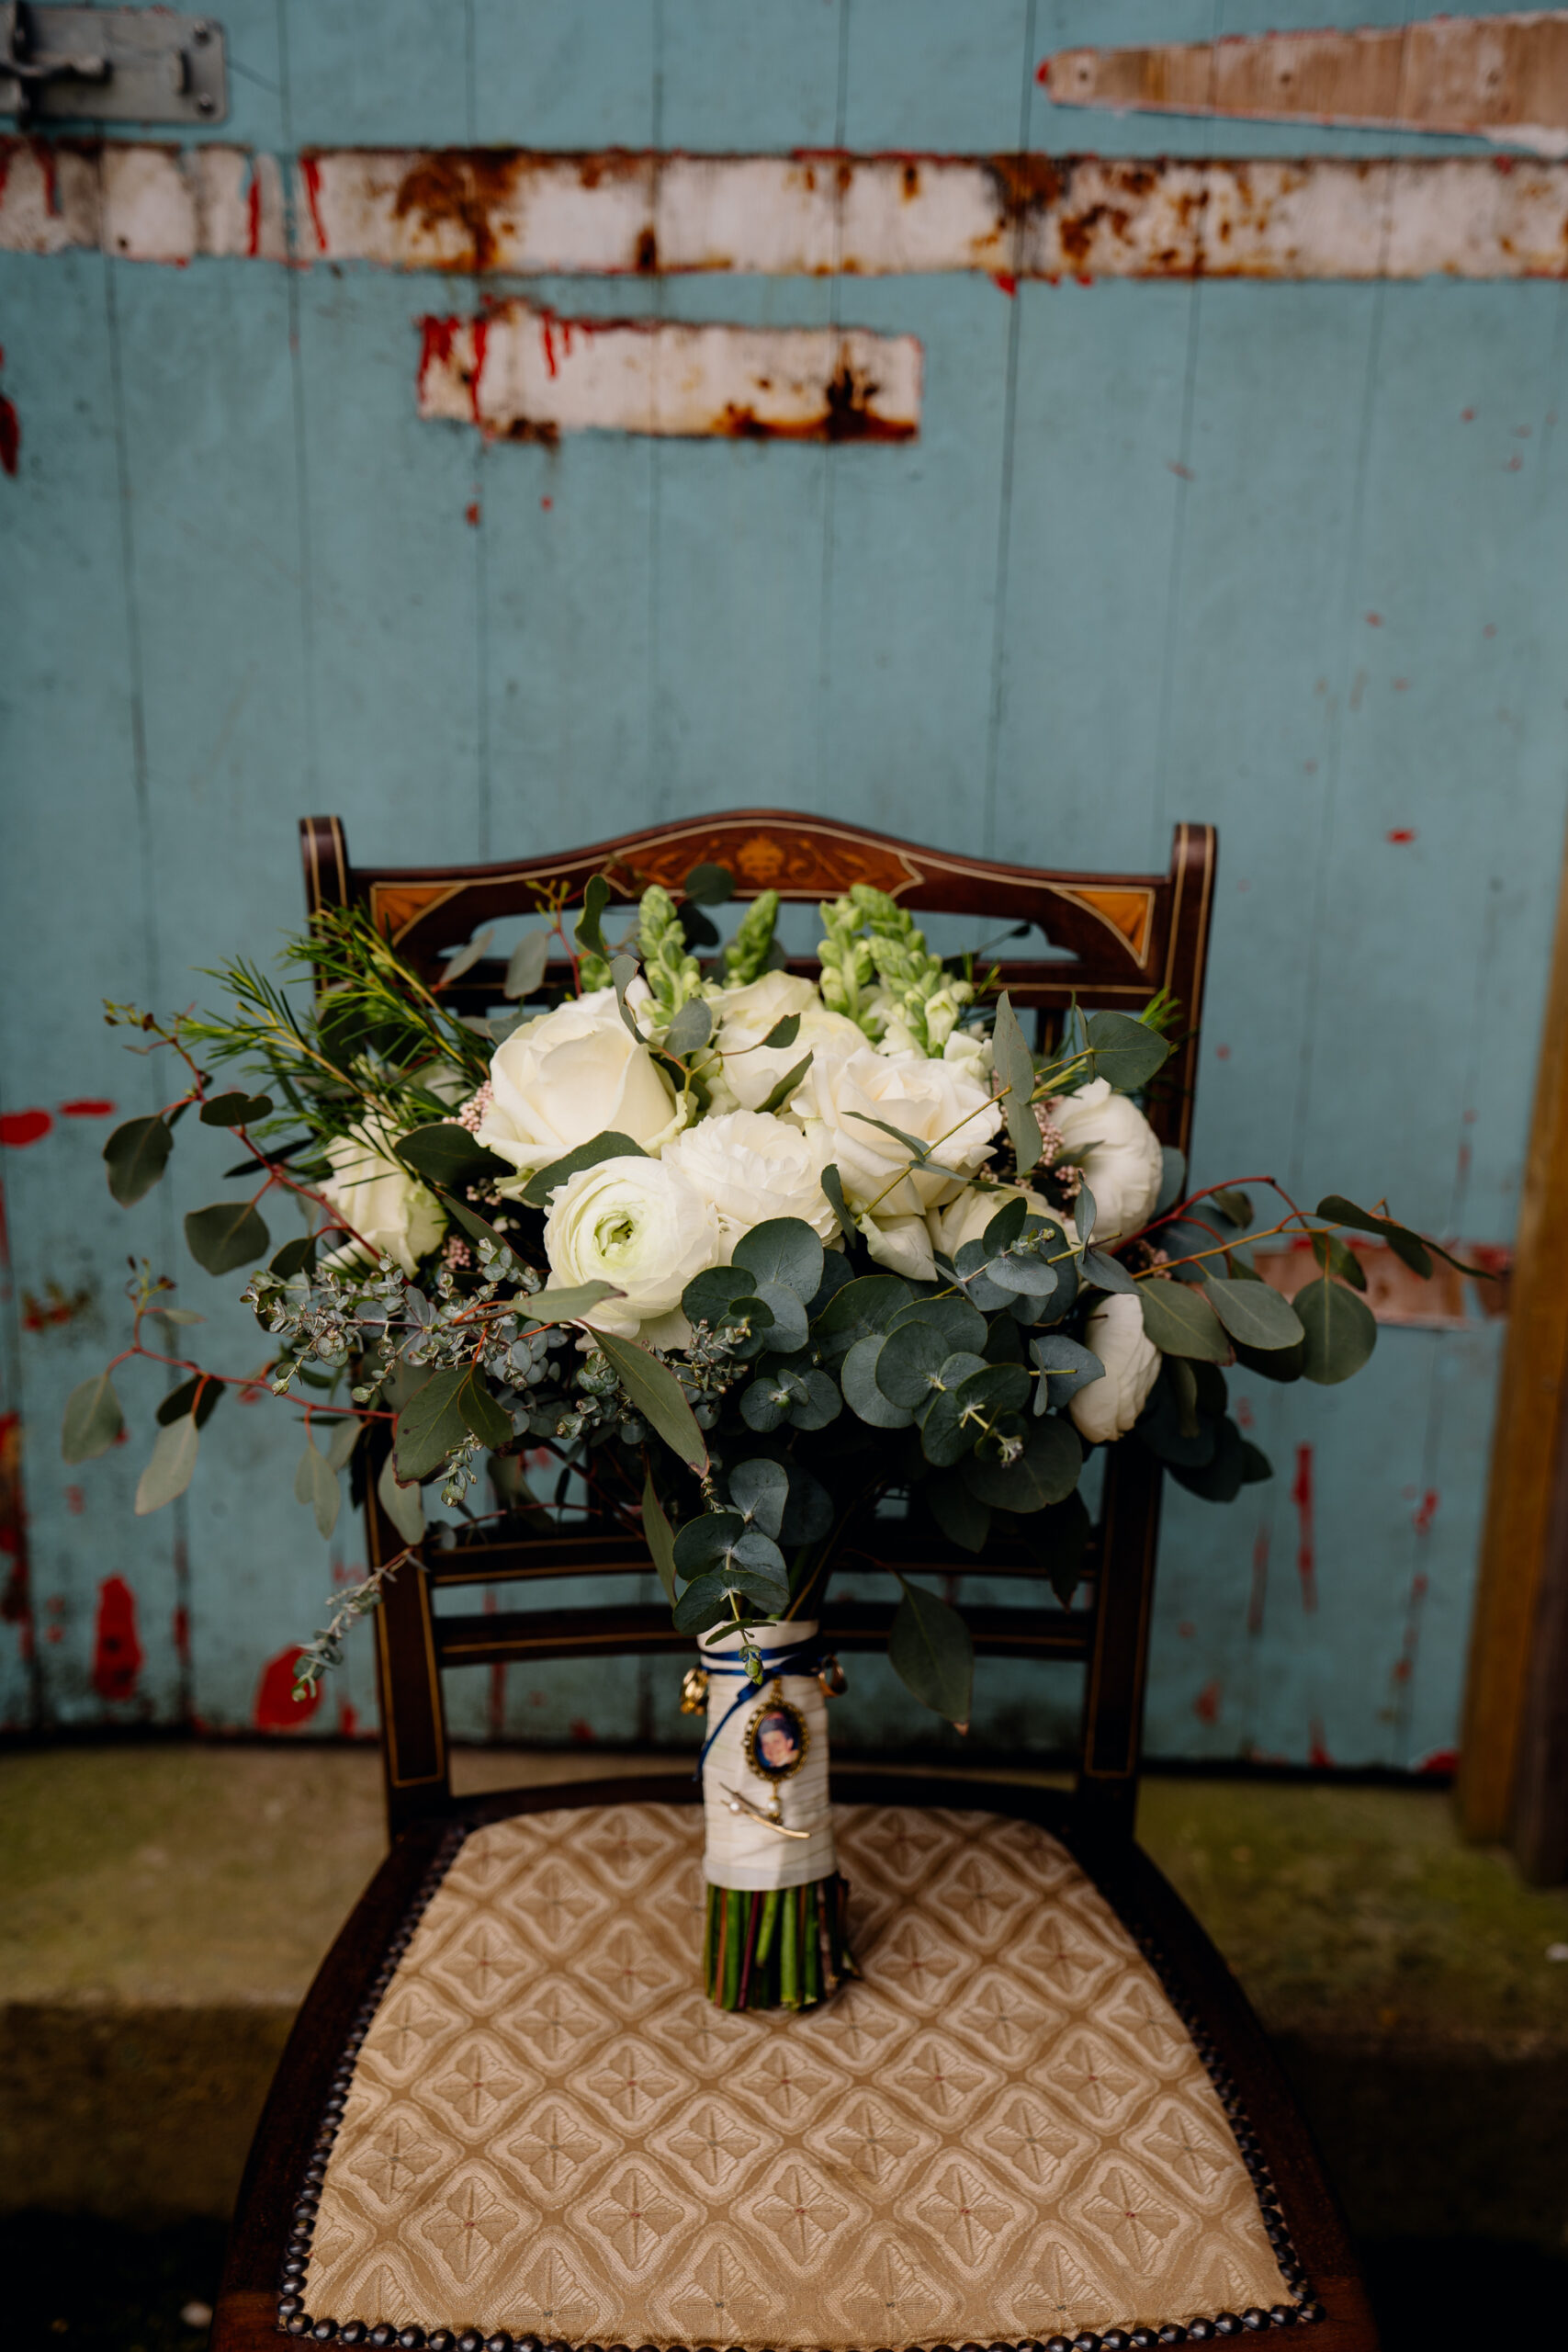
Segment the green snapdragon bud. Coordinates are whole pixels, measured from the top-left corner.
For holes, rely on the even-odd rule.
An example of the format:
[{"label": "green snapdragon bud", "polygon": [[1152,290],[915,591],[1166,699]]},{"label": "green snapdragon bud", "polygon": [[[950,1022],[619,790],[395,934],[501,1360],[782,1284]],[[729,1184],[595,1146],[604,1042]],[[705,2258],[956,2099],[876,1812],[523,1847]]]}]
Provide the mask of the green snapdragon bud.
[{"label": "green snapdragon bud", "polygon": [[759,895],[746,910],[734,936],[723,948],[728,985],[737,987],[750,984],[762,974],[772,946],[780,904],[779,893],[768,889]]}]

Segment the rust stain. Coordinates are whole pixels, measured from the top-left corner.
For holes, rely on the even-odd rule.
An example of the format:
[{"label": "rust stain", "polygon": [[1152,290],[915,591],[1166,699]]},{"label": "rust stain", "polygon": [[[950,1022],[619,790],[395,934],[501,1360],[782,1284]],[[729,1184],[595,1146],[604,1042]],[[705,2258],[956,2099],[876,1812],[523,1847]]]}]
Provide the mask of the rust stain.
[{"label": "rust stain", "polygon": [[[519,176],[526,160],[522,150],[441,150],[421,155],[400,180],[394,200],[394,216],[400,220],[416,216],[421,227],[431,235],[455,223],[468,239],[468,251],[457,257],[430,265],[455,271],[487,271],[495,266],[498,250],[493,215],[515,204]],[[597,179],[584,179],[584,186],[597,186]]]},{"label": "rust stain", "polygon": [[840,443],[861,442],[900,443],[918,438],[917,424],[879,415],[872,405],[880,388],[875,381],[858,376],[846,358],[825,388],[825,406],[814,416],[784,424],[760,418],[752,408],[729,401],[713,421],[710,429],[715,437],[755,440]]},{"label": "rust stain", "polygon": [[69,1295],[51,1280],[45,1283],[45,1296],[41,1300],[29,1290],[23,1293],[23,1328],[32,1334],[68,1325],[86,1314],[92,1307],[94,1295],[91,1286],[83,1286]]},{"label": "rust stain", "polygon": [[635,269],[639,274],[656,274],[659,267],[658,245],[655,232],[651,226],[646,226],[637,236],[635,251]]},{"label": "rust stain", "polygon": [[1014,220],[1044,211],[1063,199],[1070,183],[1070,165],[1045,154],[998,153],[986,160],[996,187],[1001,209]]}]

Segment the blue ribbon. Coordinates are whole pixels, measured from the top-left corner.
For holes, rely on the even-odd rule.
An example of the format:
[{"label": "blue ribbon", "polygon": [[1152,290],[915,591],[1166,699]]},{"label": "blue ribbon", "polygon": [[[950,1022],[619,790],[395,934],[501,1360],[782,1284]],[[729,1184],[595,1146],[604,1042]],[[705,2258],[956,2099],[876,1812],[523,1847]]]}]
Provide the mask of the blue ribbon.
[{"label": "blue ribbon", "polygon": [[[742,1654],[735,1653],[720,1657],[704,1657],[703,1663],[710,1675],[739,1676],[744,1686],[703,1743],[694,1776],[700,1779],[708,1752],[733,1715],[753,1696],[760,1696],[762,1684],[752,1684],[745,1669]],[[771,1653],[758,1645],[752,1645],[762,1661],[762,1682],[781,1674],[811,1672],[818,1667],[824,1653],[819,1637]]]}]

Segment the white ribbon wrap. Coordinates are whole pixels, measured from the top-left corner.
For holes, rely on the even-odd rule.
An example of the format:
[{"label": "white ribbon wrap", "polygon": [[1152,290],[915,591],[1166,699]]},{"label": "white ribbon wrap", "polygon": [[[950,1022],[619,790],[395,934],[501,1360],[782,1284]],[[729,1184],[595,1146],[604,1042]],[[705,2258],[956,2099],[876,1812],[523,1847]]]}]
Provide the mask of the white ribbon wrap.
[{"label": "white ribbon wrap", "polygon": [[[766,1674],[761,1686],[750,1685],[740,1667],[741,1636],[738,1632],[701,1645],[702,1662],[708,1669],[707,1733],[715,1736],[702,1770],[705,1831],[705,1876],[709,1884],[746,1891],[771,1891],[818,1881],[836,1872],[836,1858],[829,1805],[827,1708],[817,1674]],[[756,1712],[776,1690],[804,1719],[809,1736],[806,1760],[790,1777],[774,1782],[750,1770],[746,1753],[746,1733]],[[762,1629],[752,1638],[764,1661],[817,1637],[816,1622],[792,1622],[786,1626]],[[767,1811],[776,1787],[783,1823],[810,1832],[807,1839],[786,1838],[743,1813],[731,1813],[728,1791],[734,1790],[761,1811]],[[739,1695],[743,1702],[724,1722]]]}]

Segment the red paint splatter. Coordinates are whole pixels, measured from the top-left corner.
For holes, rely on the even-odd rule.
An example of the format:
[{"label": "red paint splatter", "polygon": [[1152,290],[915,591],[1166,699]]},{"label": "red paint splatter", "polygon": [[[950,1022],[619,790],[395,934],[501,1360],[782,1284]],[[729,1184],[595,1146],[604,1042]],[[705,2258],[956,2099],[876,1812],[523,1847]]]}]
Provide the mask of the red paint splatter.
[{"label": "red paint splatter", "polygon": [[1231,1048],[1226,1043],[1216,1046],[1216,1057],[1222,1061],[1227,1061],[1231,1056]]},{"label": "red paint splatter", "polygon": [[540,328],[543,350],[547,371],[550,378],[555,379],[558,372],[553,333],[553,322],[550,315],[545,312],[540,319]]},{"label": "red paint splatter", "polygon": [[261,187],[259,175],[254,166],[247,194],[248,220],[247,252],[248,257],[255,257],[259,254],[261,222]]},{"label": "red paint splatter", "polygon": [[1244,1430],[1249,1430],[1255,1424],[1255,1415],[1249,1400],[1247,1396],[1238,1396],[1235,1405],[1235,1417],[1238,1427]]},{"label": "red paint splatter", "polygon": [[1409,678],[1396,677],[1392,681],[1394,691],[1408,691],[1410,684]]},{"label": "red paint splatter", "polygon": [[1516,452],[1510,456],[1504,469],[1511,471],[1519,471],[1522,468],[1523,460],[1519,453]]},{"label": "red paint splatter", "polygon": [[135,1594],[122,1577],[113,1574],[100,1583],[95,1633],[92,1674],[93,1688],[102,1701],[112,1703],[124,1702],[133,1697],[144,1657],[139,1639]]},{"label": "red paint splatter", "polygon": [[[499,1741],[505,1732],[506,1668],[502,1660],[493,1661],[490,1670],[487,1706],[487,1724],[491,1739]],[[494,1587],[486,1587],[483,1598],[483,1610],[486,1617],[497,1614],[498,1605]]]},{"label": "red paint splatter", "polygon": [[15,1148],[25,1148],[41,1139],[51,1132],[53,1124],[50,1112],[40,1109],[28,1110],[0,1115],[0,1145]]},{"label": "red paint splatter", "polygon": [[1297,1446],[1295,1476],[1292,1489],[1292,1499],[1298,1512],[1299,1534],[1296,1564],[1301,1585],[1303,1612],[1315,1613],[1317,1603],[1314,1521],[1314,1449],[1308,1442]]},{"label": "red paint splatter", "polygon": [[993,283],[1010,299],[1016,297],[1018,282],[1015,275],[1010,272],[993,272]]},{"label": "red paint splatter", "polygon": [[1477,412],[1473,407],[1467,407],[1461,412],[1461,420],[1467,423],[1474,421]]},{"label": "red paint splatter", "polygon": [[1036,70],[1036,81],[1042,86],[1048,86],[1050,80],[1050,59],[1046,58],[1042,60]]},{"label": "red paint splatter", "polygon": [[183,1603],[174,1609],[172,1626],[173,1643],[176,1657],[182,1666],[189,1667],[191,1653],[189,1611]]},{"label": "red paint splatter", "polygon": [[1168,461],[1168,469],[1179,479],[1190,482],[1195,479],[1192,470],[1183,463],[1177,461]]},{"label": "red paint splatter", "polygon": [[424,398],[428,373],[433,366],[448,366],[451,361],[454,339],[461,323],[457,318],[425,315],[419,320],[422,334],[421,356],[417,374],[417,388],[420,400]]},{"label": "red paint splatter", "polygon": [[58,1107],[60,1115],[73,1118],[98,1118],[113,1115],[117,1108],[115,1102],[101,1098],[79,1098],[61,1103]]},{"label": "red paint splatter", "polygon": [[1498,156],[1492,159],[1494,169],[1505,176],[1511,175],[1515,166],[1514,159],[1506,156]]},{"label": "red paint splatter", "polygon": [[[1413,1524],[1416,1532],[1421,1535],[1428,1534],[1438,1505],[1439,1498],[1438,1490],[1426,1490],[1419,1507],[1413,1516]],[[1421,1592],[1425,1591],[1426,1578],[1416,1579]]]},{"label": "red paint splatter", "polygon": [[252,1718],[254,1729],[270,1732],[288,1732],[308,1724],[319,1709],[323,1693],[320,1679],[302,1702],[296,1702],[293,1694],[296,1664],[303,1651],[298,1645],[285,1648],[265,1664],[259,1681]]},{"label": "red paint splatter", "polygon": [[465,510],[465,518],[469,526],[477,527],[481,521],[481,508],[478,500],[468,503]]},{"label": "red paint splatter", "polygon": [[340,1699],[337,1730],[340,1736],[350,1739],[358,1736],[358,1721],[357,1711],[347,1699]]},{"label": "red paint splatter", "polygon": [[480,424],[480,387],[488,349],[489,319],[481,315],[473,320],[471,328],[473,365],[470,385],[470,401],[472,418],[476,425]]},{"label": "red paint splatter", "polygon": [[0,395],[0,467],[7,476],[15,478],[18,471],[20,439],[19,417],[14,403],[6,397]]},{"label": "red paint splatter", "polygon": [[1308,1760],[1313,1767],[1318,1769],[1332,1769],[1334,1760],[1326,1747],[1324,1726],[1320,1719],[1314,1717],[1310,1720]]},{"label": "red paint splatter", "polygon": [[1074,282],[1081,288],[1089,288],[1096,283],[1092,273],[1079,272],[1074,274]]},{"label": "red paint splatter", "polygon": [[84,1488],[76,1484],[66,1487],[65,1496],[68,1510],[72,1515],[80,1516],[85,1512],[86,1500]]},{"label": "red paint splatter", "polygon": [[1207,1683],[1193,1701],[1192,1711],[1201,1722],[1211,1726],[1217,1721],[1220,1713],[1221,1694],[1221,1683],[1216,1679]]},{"label": "red paint splatter", "polygon": [[1248,1634],[1256,1637],[1261,1634],[1263,1628],[1270,1546],[1270,1534],[1268,1524],[1259,1527],[1253,1548],[1251,1589],[1249,1595],[1247,1623]]},{"label": "red paint splatter", "polygon": [[1391,844],[1401,845],[1414,842],[1417,837],[1416,828],[1396,828],[1388,831],[1385,838]]},{"label": "red paint splatter", "polygon": [[1379,614],[1374,612],[1369,612],[1365,616],[1368,625],[1374,628],[1381,628],[1383,624],[1382,616]]},{"label": "red paint splatter", "polygon": [[1417,1762],[1415,1768],[1420,1773],[1433,1775],[1450,1775],[1457,1771],[1460,1761],[1460,1752],[1452,1747],[1438,1749],[1430,1752]]},{"label": "red paint splatter", "polygon": [[1195,1624],[1188,1621],[1183,1621],[1179,1623],[1178,1629],[1179,1634],[1182,1639],[1190,1639],[1194,1637],[1197,1630]]},{"label": "red paint splatter", "polygon": [[569,1727],[569,1736],[574,1743],[581,1745],[593,1744],[596,1740],[596,1734],[591,1724],[582,1717],[572,1720]]},{"label": "red paint splatter", "polygon": [[1483,626],[1483,634],[1484,639],[1495,639],[1497,633],[1495,625],[1490,623]]},{"label": "red paint splatter", "polygon": [[320,161],[313,155],[306,154],[300,157],[300,169],[305,184],[310,212],[319,250],[324,254],[328,249],[328,238],[320,209],[321,184]]},{"label": "red paint splatter", "polygon": [[540,506],[543,511],[550,511],[553,506],[553,500],[547,496],[542,496],[540,500]]}]

